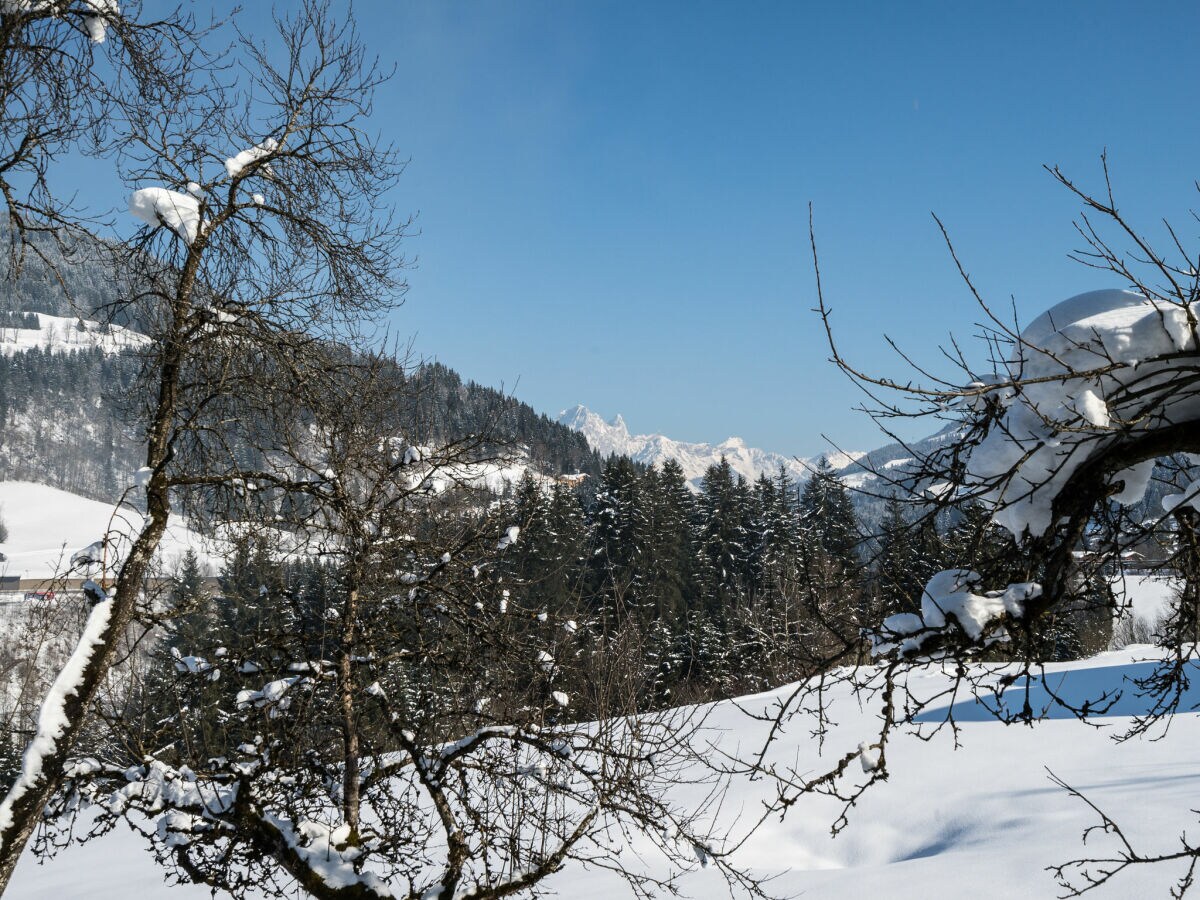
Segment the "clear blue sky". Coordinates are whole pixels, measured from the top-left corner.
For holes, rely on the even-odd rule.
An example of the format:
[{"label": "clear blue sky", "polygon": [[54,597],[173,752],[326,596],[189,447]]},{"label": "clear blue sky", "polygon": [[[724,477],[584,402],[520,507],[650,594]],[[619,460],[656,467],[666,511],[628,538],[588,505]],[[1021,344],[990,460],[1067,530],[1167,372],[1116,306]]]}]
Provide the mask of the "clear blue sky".
[{"label": "clear blue sky", "polygon": [[579,401],[609,417],[620,411],[634,431],[659,431],[681,439],[718,441],[733,433],[769,450],[806,455],[821,451],[823,432],[850,449],[882,442],[867,418],[850,410],[862,398],[830,365],[817,318],[807,235],[807,203],[814,202],[826,290],[849,358],[896,373],[881,336],[889,334],[920,358],[932,360],[950,330],[968,336],[977,317],[929,214],[943,217],[980,289],[1004,306],[1012,295],[1025,320],[1064,296],[1117,283],[1065,259],[1079,243],[1070,224],[1076,208],[1040,166],[1058,163],[1086,184],[1099,185],[1099,154],[1106,147],[1122,207],[1150,227],[1165,214],[1196,234],[1186,218],[1200,171],[1199,56],[1200,10],[1194,3],[852,4],[671,2],[362,2],[354,7],[369,45],[398,74],[377,100],[376,125],[412,161],[394,196],[398,210],[419,214],[410,293],[393,326],[398,334],[415,334],[415,348],[482,383],[514,388],[517,396],[550,415]]}]

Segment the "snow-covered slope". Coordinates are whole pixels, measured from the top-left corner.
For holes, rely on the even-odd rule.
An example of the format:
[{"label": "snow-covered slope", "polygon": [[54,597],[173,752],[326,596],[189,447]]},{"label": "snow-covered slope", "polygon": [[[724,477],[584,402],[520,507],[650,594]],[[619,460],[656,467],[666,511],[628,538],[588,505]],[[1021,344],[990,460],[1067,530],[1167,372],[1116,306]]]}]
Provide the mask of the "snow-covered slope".
[{"label": "snow-covered slope", "polygon": [[[8,529],[8,538],[0,547],[7,561],[0,562],[0,575],[32,579],[49,579],[66,573],[73,553],[99,540],[112,531],[128,535],[140,525],[141,515],[135,510],[89,499],[41,484],[17,481],[2,481],[0,485],[0,515]],[[163,539],[158,558],[169,571],[189,548],[194,549],[213,574],[220,569],[219,557],[201,536],[187,528],[186,522],[173,518]]]},{"label": "snow-covered slope", "polygon": [[[834,839],[828,829],[839,807],[816,797],[801,801],[781,820],[769,817],[737,853],[734,859],[760,876],[779,875],[767,888],[774,897],[803,896],[809,900],[921,900],[969,896],[977,900],[1056,897],[1062,893],[1044,867],[1081,855],[1081,831],[1096,820],[1089,809],[1049,781],[1047,769],[1077,788],[1122,824],[1134,845],[1147,852],[1174,850],[1181,830],[1195,828],[1194,799],[1200,788],[1193,747],[1200,738],[1200,719],[1192,712],[1177,716],[1165,740],[1112,741],[1139,707],[1126,678],[1147,673],[1150,648],[1137,646],[1084,661],[1046,667],[1058,690],[1080,700],[1114,687],[1127,692],[1120,704],[1088,725],[1051,710],[1049,719],[1032,728],[998,724],[970,700],[958,700],[961,748],[955,751],[953,736],[943,732],[927,742],[899,735],[888,745],[890,780],[871,789],[850,813],[850,826]],[[28,853],[18,867],[7,897],[14,900],[56,897],[202,899],[209,891],[196,886],[168,887],[140,841],[123,828],[89,845],[71,848],[43,867]],[[776,746],[772,757],[817,772],[871,734],[877,725],[875,703],[862,708],[842,689],[833,698],[838,726],[821,758],[810,735],[811,719],[794,719]],[[757,747],[770,725],[746,714],[767,709],[788,691],[782,690],[715,706],[708,722],[718,751],[745,753]],[[1161,897],[1186,867],[1185,863],[1133,867],[1090,896],[1100,898]],[[573,864],[547,881],[548,890],[578,900],[608,900],[632,896],[610,873]],[[771,793],[766,781],[735,781],[722,806],[724,816],[755,816],[758,800]],[[684,895],[706,900],[730,896],[720,876],[709,866],[682,877]],[[947,684],[941,672],[914,675],[914,689],[931,695]],[[1116,850],[1109,837],[1096,833],[1085,848],[1096,855]],[[661,874],[651,854],[643,863]],[[1200,698],[1194,686],[1185,706]],[[630,865],[644,864],[627,852]]]},{"label": "snow-covered slope", "polygon": [[850,487],[856,489],[879,490],[887,486],[876,483],[880,480],[876,473],[885,479],[900,478],[920,459],[934,452],[957,435],[957,423],[951,423],[933,435],[904,444],[891,443],[861,455],[839,471],[841,479]]},{"label": "snow-covered slope", "polygon": [[[7,527],[8,539],[0,544],[0,576],[47,580],[68,574],[72,554],[108,535],[134,535],[141,524],[141,513],[131,507],[93,500],[49,486],[28,481],[0,481],[0,519]],[[172,516],[156,557],[169,573],[189,549],[195,551],[204,569],[211,575],[220,572],[229,541],[245,529],[234,523],[220,530],[220,540],[210,540],[190,529],[186,520]],[[539,474],[527,461],[519,460],[508,463],[461,464],[432,471],[428,478],[435,493],[455,483],[500,493],[520,481],[527,471],[542,483],[550,484],[554,479]],[[280,535],[280,547],[294,545],[294,539]]]},{"label": "snow-covered slope", "polygon": [[[135,349],[147,344],[149,337],[114,324],[102,332],[97,322],[37,313],[39,329],[22,329],[0,326],[0,353],[7,355],[37,348],[57,353],[98,348],[106,354],[114,354],[126,349]],[[78,327],[82,320],[83,328]]]},{"label": "snow-covered slope", "polygon": [[[673,459],[679,463],[690,486],[698,490],[705,471],[724,456],[736,472],[749,481],[754,481],[761,475],[774,476],[782,466],[795,480],[806,480],[816,462],[816,458],[802,459],[746,446],[740,437],[731,437],[719,444],[681,442],[660,434],[632,435],[620,414],[608,422],[581,404],[560,412],[557,421],[584,435],[592,448],[603,456],[615,454],[625,455],[638,462],[650,465]],[[831,452],[827,456],[832,466],[839,469],[851,463],[860,455]]]}]

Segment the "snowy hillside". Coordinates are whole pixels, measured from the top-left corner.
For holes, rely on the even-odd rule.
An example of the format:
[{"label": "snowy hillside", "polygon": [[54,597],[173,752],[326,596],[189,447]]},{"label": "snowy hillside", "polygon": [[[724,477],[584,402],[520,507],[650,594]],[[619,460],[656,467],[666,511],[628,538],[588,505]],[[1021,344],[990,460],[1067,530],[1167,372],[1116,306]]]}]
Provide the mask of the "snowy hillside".
[{"label": "snowy hillside", "polygon": [[[43,484],[23,481],[0,481],[0,518],[8,529],[8,539],[0,544],[0,576],[47,580],[67,574],[72,554],[107,535],[134,535],[141,524],[141,514],[133,508],[90,499]],[[554,480],[535,472],[526,462],[459,464],[451,467],[435,468],[426,476],[434,493],[456,483],[499,493],[519,482],[528,471],[536,480],[548,484]],[[203,568],[211,575],[220,572],[228,546],[224,538],[240,533],[236,524],[221,530],[221,540],[211,541],[191,530],[184,519],[172,516],[157,556],[167,571],[174,569],[189,548],[198,554]]]},{"label": "snowy hillside", "polygon": [[0,327],[0,352],[6,355],[37,348],[57,353],[97,348],[106,354],[118,353],[126,349],[135,349],[146,344],[149,339],[143,335],[115,324],[103,331],[97,322],[37,313],[38,329],[26,328]]},{"label": "snowy hillside", "polygon": [[[2,481],[0,485],[0,515],[8,529],[8,540],[0,544],[0,551],[7,559],[0,563],[0,575],[32,579],[49,579],[66,573],[71,556],[78,550],[94,543],[110,532],[129,534],[140,525],[141,514],[131,508],[114,509],[113,504],[89,499],[45,485],[18,481]],[[219,570],[219,556],[212,555],[203,538],[187,528],[185,521],[173,519],[168,528],[159,551],[159,558],[168,569],[174,566],[189,548],[195,549],[213,574]]]},{"label": "snowy hillside", "polygon": [[[1081,854],[1080,832],[1096,820],[1090,810],[1048,780],[1047,768],[1120,821],[1135,845],[1148,851],[1173,849],[1181,829],[1194,828],[1193,799],[1200,788],[1193,747],[1200,738],[1200,720],[1191,712],[1177,716],[1165,741],[1113,741],[1141,705],[1126,679],[1147,672],[1149,647],[1135,647],[1080,662],[1047,666],[1047,678],[1077,701],[1111,687],[1125,691],[1123,700],[1091,725],[1054,713],[1034,728],[1000,725],[971,700],[958,700],[961,748],[955,751],[951,735],[942,732],[927,743],[899,735],[889,747],[891,779],[871,789],[851,813],[849,827],[836,839],[828,831],[838,807],[815,797],[801,802],[783,820],[769,818],[737,853],[736,860],[760,876],[779,875],[768,887],[771,895],[827,900],[858,898],[1050,898],[1062,894],[1045,868]],[[123,829],[83,847],[70,848],[44,867],[28,855],[19,865],[8,895],[12,900],[78,896],[94,898],[203,898],[209,891],[195,886],[169,887],[138,839]],[[860,708],[843,690],[834,706],[838,727],[821,758],[809,734],[811,720],[794,719],[771,755],[816,772],[869,735],[876,726],[874,707]],[[758,746],[768,726],[745,713],[770,709],[788,689],[714,706],[708,723],[717,750],[744,753]],[[572,865],[546,882],[550,891],[579,900],[598,900],[630,896],[629,890],[605,871]],[[1185,864],[1132,867],[1093,896],[1112,898],[1164,896]],[[764,782],[736,781],[724,804],[725,815],[753,816],[757,802],[771,791]],[[716,900],[730,896],[715,870],[698,868],[681,879],[685,896]],[[913,676],[913,689],[930,695],[945,685],[945,676],[932,672]],[[1116,849],[1099,833],[1086,845],[1093,854]],[[1200,696],[1194,689],[1181,708],[1189,708]],[[1036,683],[1030,692],[1035,704],[1043,695]],[[644,865],[662,873],[649,853]]]},{"label": "snowy hillside", "polygon": [[885,479],[900,477],[917,462],[953,439],[957,433],[957,425],[952,423],[933,435],[904,444],[891,443],[860,455],[840,471],[841,478],[850,488],[874,490],[880,487],[877,483],[881,475]]},{"label": "snowy hillside", "polygon": [[[1139,645],[1078,662],[1047,665],[1046,676],[1056,693],[1077,702],[1120,690],[1120,699],[1086,725],[1062,713],[1036,681],[1027,694],[1048,719],[1033,728],[1000,725],[977,701],[959,696],[955,706],[961,749],[947,732],[927,742],[897,734],[889,746],[890,780],[871,789],[852,812],[848,829],[834,839],[828,829],[839,808],[824,798],[806,798],[782,820],[771,817],[738,849],[735,862],[760,877],[778,876],[768,887],[773,897],[844,898],[1052,898],[1062,893],[1044,868],[1079,856],[1082,830],[1095,822],[1090,809],[1050,782],[1046,769],[1085,792],[1090,800],[1118,819],[1136,845],[1150,852],[1172,848],[1181,830],[1195,825],[1188,798],[1200,790],[1193,748],[1200,735],[1200,721],[1191,710],[1200,699],[1200,678],[1195,678],[1165,741],[1113,741],[1146,706],[1129,680],[1150,673],[1153,649]],[[42,867],[27,853],[6,896],[20,900],[49,897],[200,899],[210,895],[206,888],[168,885],[139,838],[122,828],[90,844],[68,849]],[[9,570],[44,572],[109,528],[112,507],[36,484],[1,482],[0,501],[11,537],[0,549],[10,556]],[[791,720],[768,757],[808,773],[821,772],[876,732],[878,700],[861,705],[844,684],[832,689],[834,731],[822,753],[812,739],[813,720],[802,717]],[[706,724],[707,758],[744,757],[759,747],[771,725],[762,716],[790,693],[783,689],[712,706]],[[573,863],[546,883],[548,890],[580,900],[599,900],[631,895],[611,873]],[[1179,866],[1136,866],[1094,894],[1101,898],[1163,896],[1180,873]],[[768,782],[734,780],[722,807],[719,834],[740,835],[772,790]],[[1172,583],[1141,575],[1127,580],[1123,592],[1140,615],[1153,619],[1171,602]],[[729,897],[725,883],[712,868],[698,868],[681,879],[683,894],[703,900]],[[911,676],[909,687],[917,696],[934,697],[948,686],[946,675],[935,669]],[[680,779],[680,798],[700,797],[710,773],[694,761]],[[199,540],[180,524],[169,532],[167,553],[176,555]],[[649,873],[664,875],[664,865],[649,848],[634,842]],[[1113,850],[1097,835],[1088,846],[1095,854]],[[1011,709],[1026,695],[1019,685],[1007,700]],[[993,667],[983,678],[996,684],[1004,671]],[[928,723],[939,719],[935,708],[920,717]]]},{"label": "snowy hillside", "polygon": [[[733,470],[750,482],[762,475],[770,477],[778,473],[781,466],[796,480],[805,480],[818,458],[802,459],[746,446],[740,437],[731,437],[719,444],[681,442],[660,434],[632,435],[620,414],[608,422],[582,404],[560,412],[556,421],[584,435],[591,447],[603,456],[618,454],[627,456],[637,462],[651,466],[672,458],[679,463],[690,486],[697,490],[706,470],[725,456]],[[826,455],[835,469],[840,469],[852,463],[861,454],[832,452]]]}]

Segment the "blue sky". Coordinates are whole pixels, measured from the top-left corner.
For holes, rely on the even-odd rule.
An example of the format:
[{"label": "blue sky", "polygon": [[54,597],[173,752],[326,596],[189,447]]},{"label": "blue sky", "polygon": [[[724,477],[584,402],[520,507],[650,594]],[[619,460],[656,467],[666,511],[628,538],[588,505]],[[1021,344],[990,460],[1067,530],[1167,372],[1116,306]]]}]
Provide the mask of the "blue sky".
[{"label": "blue sky", "polygon": [[1098,186],[1100,152],[1106,148],[1123,210],[1149,227],[1165,214],[1185,225],[1200,168],[1200,130],[1196,113],[1198,8],[1193,4],[867,4],[663,2],[381,2],[354,7],[370,48],[398,71],[376,102],[375,124],[411,161],[393,197],[399,211],[418,213],[408,300],[393,318],[396,335],[415,335],[415,349],[484,384],[503,385],[550,415],[579,401],[609,417],[620,411],[634,430],[716,442],[733,433],[770,450],[807,455],[821,451],[825,433],[847,448],[869,448],[882,442],[868,418],[850,410],[862,397],[830,364],[817,317],[807,234],[807,203],[815,207],[824,281],[847,357],[867,367],[900,374],[882,339],[888,333],[919,358],[932,361],[950,331],[969,338],[978,315],[955,273],[930,214],[942,216],[979,287],[1002,306],[1013,300],[1024,318],[1071,294],[1117,283],[1068,261],[1075,206],[1040,167],[1058,163],[1085,184]]}]

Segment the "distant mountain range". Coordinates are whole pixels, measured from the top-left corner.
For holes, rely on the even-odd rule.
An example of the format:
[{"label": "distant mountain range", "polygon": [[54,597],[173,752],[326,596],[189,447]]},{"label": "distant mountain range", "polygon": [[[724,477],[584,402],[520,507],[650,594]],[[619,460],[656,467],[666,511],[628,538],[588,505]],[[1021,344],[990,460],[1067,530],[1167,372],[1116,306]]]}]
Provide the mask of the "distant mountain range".
[{"label": "distant mountain range", "polygon": [[[726,457],[731,468],[748,481],[753,481],[764,475],[771,478],[782,468],[797,481],[805,481],[821,457],[802,458],[746,446],[741,438],[731,437],[718,444],[685,442],[674,440],[661,434],[631,434],[620,414],[608,421],[582,404],[560,412],[557,422],[583,435],[591,448],[604,457],[615,454],[627,456],[636,462],[648,465],[659,464],[668,459],[674,459],[679,463],[690,486],[697,491],[708,468]],[[831,452],[825,455],[836,470],[846,469],[865,454]]]}]

